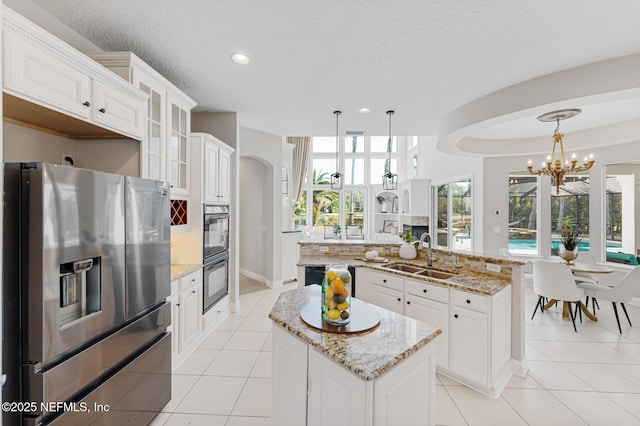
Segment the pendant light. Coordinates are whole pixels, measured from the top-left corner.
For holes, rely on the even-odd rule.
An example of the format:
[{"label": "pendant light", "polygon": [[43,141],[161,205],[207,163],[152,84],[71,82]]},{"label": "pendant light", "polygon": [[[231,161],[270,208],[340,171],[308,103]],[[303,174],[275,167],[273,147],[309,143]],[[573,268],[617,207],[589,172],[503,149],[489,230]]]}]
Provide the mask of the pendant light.
[{"label": "pendant light", "polygon": [[387,149],[388,155],[388,159],[385,168],[385,173],[382,177],[383,183],[383,189],[388,190],[397,190],[397,175],[391,172],[391,153],[393,144],[392,144],[391,121],[391,117],[396,111],[390,110],[385,113],[389,116],[389,136]]},{"label": "pendant light", "polygon": [[332,112],[336,115],[336,163],[335,172],[331,176],[331,189],[342,189],[343,181],[343,177],[344,175],[339,172],[339,140],[338,121],[341,111],[336,111]]}]

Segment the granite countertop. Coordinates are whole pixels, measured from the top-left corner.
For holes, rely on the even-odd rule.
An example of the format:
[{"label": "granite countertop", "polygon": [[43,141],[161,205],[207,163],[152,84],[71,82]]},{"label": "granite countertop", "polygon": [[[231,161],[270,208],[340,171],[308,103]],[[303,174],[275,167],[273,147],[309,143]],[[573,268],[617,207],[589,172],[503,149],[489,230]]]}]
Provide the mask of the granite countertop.
[{"label": "granite countertop", "polygon": [[491,296],[497,293],[510,284],[510,280],[495,275],[491,275],[464,269],[458,271],[452,264],[434,262],[433,269],[456,273],[454,276],[446,280],[412,274],[405,272],[384,268],[385,265],[396,263],[402,263],[419,266],[427,268],[427,263],[417,260],[407,260],[399,258],[389,257],[389,263],[374,263],[354,258],[353,256],[343,256],[327,255],[329,256],[307,257],[302,257],[299,259],[298,266],[322,266],[334,263],[357,267],[365,267],[382,272],[410,278],[457,289]]},{"label": "granite countertop", "polygon": [[202,268],[202,265],[198,264],[171,264],[171,279],[172,281],[198,269]]},{"label": "granite countertop", "polygon": [[310,327],[301,319],[300,314],[303,307],[310,303],[317,303],[320,310],[320,286],[313,286],[283,292],[275,303],[269,315],[273,321],[318,350],[365,380],[373,380],[410,356],[419,349],[435,339],[443,331],[432,326],[373,305],[380,315],[380,323],[374,330],[350,334],[341,334],[326,332]]}]

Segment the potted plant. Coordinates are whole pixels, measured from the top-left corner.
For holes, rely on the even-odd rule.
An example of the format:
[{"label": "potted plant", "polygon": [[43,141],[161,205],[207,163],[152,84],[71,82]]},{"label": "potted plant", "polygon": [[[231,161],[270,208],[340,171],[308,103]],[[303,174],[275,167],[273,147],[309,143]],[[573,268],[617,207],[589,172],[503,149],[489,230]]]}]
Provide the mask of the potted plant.
[{"label": "potted plant", "polygon": [[334,235],[335,233],[336,238],[341,238],[341,227],[339,224],[335,224],[333,227]]},{"label": "potted plant", "polygon": [[570,228],[566,229],[565,227],[565,231],[561,233],[560,240],[559,253],[560,257],[564,259],[567,263],[567,264],[571,265],[573,260],[577,258],[578,254],[578,250],[579,244],[582,239],[577,229]]},{"label": "potted plant", "polygon": [[406,259],[415,259],[417,256],[416,245],[417,241],[410,230],[406,230],[398,234],[404,242],[400,248],[399,253],[399,257]]},{"label": "potted plant", "polygon": [[386,199],[383,195],[378,195],[376,198],[377,202],[381,205],[381,211],[382,213],[386,213],[387,212],[387,208]]}]

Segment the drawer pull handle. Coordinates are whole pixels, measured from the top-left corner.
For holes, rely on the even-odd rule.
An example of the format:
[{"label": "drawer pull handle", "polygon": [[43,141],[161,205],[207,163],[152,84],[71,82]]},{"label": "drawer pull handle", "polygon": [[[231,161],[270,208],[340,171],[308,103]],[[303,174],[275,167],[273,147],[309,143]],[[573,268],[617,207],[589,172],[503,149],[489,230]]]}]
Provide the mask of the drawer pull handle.
[{"label": "drawer pull handle", "polygon": [[192,278],[191,281],[194,282],[197,280],[194,278]]},{"label": "drawer pull handle", "polygon": [[192,293],[195,294],[196,292],[196,290],[192,290]]},{"label": "drawer pull handle", "polygon": [[383,282],[385,283],[388,281],[385,279],[383,279]]},{"label": "drawer pull handle", "polygon": [[423,293],[427,293],[427,289],[423,289]]},{"label": "drawer pull handle", "polygon": [[101,113],[106,113],[106,109],[104,108],[100,108],[99,111]]},{"label": "drawer pull handle", "polygon": [[467,298],[466,303],[470,304],[472,302],[468,299]]},{"label": "drawer pull handle", "polygon": [[456,314],[455,313],[454,318],[458,318],[458,314]]},{"label": "drawer pull handle", "polygon": [[90,102],[86,101],[83,103],[84,106],[89,107],[91,106]]}]

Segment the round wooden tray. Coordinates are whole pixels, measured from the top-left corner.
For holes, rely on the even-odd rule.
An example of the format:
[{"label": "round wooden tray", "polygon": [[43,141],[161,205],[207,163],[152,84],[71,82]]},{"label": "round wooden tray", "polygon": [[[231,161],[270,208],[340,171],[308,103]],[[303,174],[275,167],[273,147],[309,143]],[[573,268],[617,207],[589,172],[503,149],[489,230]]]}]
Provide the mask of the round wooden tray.
[{"label": "round wooden tray", "polygon": [[351,299],[351,320],[347,325],[338,327],[328,324],[322,320],[321,306],[319,298],[311,298],[312,302],[303,307],[300,314],[301,318],[305,323],[314,328],[323,331],[334,333],[342,333],[344,334],[361,332],[371,330],[378,326],[380,322],[380,315],[376,310],[367,304],[357,299]]}]

